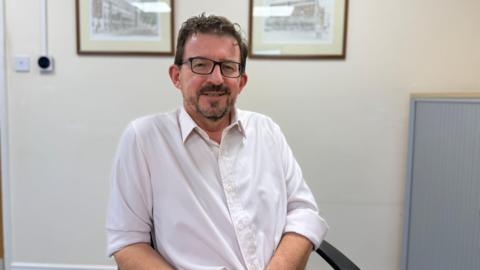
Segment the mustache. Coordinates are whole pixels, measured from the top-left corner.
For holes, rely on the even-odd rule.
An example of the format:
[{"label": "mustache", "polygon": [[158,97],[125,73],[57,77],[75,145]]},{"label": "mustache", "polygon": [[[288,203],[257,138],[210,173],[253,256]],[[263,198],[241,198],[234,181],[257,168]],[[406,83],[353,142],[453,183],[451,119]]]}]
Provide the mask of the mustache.
[{"label": "mustache", "polygon": [[230,92],[230,88],[227,86],[223,84],[216,85],[212,84],[208,84],[199,89],[198,93],[200,94],[198,95],[206,94],[209,92],[220,92],[223,94],[229,94]]}]

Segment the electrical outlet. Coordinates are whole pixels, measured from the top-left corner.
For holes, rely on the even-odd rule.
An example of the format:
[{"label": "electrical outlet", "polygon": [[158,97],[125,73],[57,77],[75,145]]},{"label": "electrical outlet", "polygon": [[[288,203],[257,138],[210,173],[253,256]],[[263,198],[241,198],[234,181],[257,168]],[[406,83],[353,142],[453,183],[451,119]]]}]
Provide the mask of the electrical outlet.
[{"label": "electrical outlet", "polygon": [[15,71],[20,72],[29,72],[30,70],[30,58],[29,56],[21,55],[16,55],[14,61],[15,62],[14,65]]}]

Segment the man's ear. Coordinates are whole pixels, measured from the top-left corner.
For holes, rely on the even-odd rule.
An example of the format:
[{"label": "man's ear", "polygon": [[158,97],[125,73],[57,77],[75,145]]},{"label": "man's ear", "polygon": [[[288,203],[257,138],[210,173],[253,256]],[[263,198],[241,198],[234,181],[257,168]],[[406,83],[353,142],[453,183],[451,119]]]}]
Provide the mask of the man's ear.
[{"label": "man's ear", "polygon": [[179,79],[180,73],[180,67],[174,64],[173,64],[169,66],[169,75],[171,80],[173,84],[176,88],[180,89],[181,84],[180,83],[180,77]]},{"label": "man's ear", "polygon": [[240,80],[239,84],[240,90],[244,90],[243,89],[247,83],[248,79],[248,75],[245,73],[244,73],[240,76],[239,80]]}]

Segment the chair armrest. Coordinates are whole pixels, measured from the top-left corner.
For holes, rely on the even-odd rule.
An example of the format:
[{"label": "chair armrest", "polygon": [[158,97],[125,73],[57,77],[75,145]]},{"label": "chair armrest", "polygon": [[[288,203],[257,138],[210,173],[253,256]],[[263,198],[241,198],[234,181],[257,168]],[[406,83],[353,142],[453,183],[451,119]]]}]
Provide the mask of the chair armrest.
[{"label": "chair armrest", "polygon": [[336,270],[359,270],[361,269],[357,266],[341,252],[333,246],[328,242],[324,240],[316,251],[326,262]]}]

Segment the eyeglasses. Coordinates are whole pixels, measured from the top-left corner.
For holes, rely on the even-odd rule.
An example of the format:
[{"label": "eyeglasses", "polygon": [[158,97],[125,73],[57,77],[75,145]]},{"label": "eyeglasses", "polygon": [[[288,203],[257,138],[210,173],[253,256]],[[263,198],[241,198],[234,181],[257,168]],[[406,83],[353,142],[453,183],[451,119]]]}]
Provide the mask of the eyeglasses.
[{"label": "eyeglasses", "polygon": [[219,62],[207,58],[201,57],[192,57],[181,63],[183,64],[190,63],[190,67],[193,73],[204,75],[208,75],[212,73],[216,65],[219,65],[221,73],[224,77],[232,78],[236,78],[240,76],[243,70],[243,67],[241,63],[230,61],[223,61]]}]

